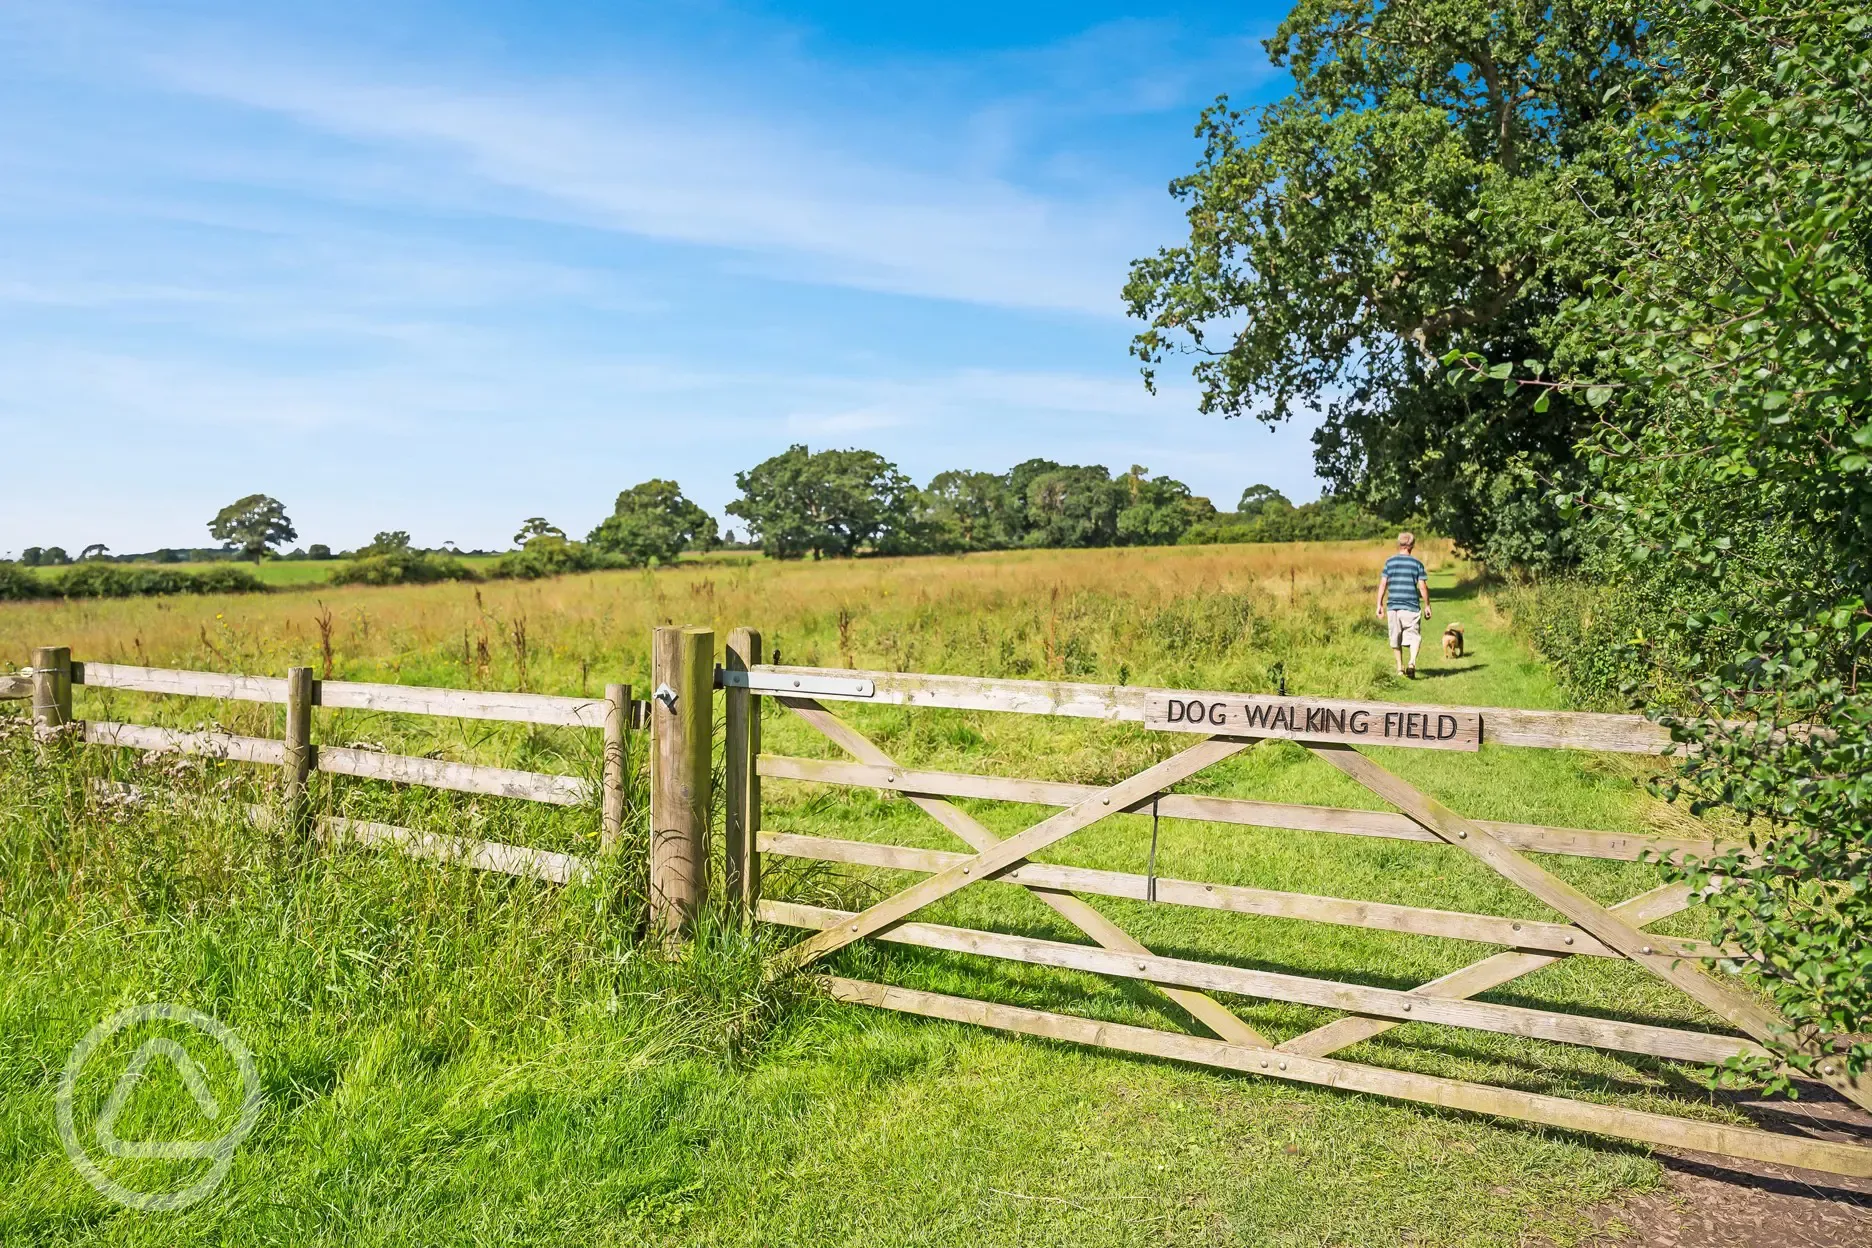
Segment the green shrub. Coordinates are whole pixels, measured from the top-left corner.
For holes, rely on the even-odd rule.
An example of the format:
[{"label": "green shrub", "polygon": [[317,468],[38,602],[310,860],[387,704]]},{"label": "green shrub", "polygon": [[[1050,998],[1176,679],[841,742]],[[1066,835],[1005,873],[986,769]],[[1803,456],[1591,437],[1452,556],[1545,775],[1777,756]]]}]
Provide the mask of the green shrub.
[{"label": "green shrub", "polygon": [[46,589],[39,578],[16,563],[0,563],[0,601],[14,601],[29,600],[48,596]]},{"label": "green shrub", "polygon": [[167,567],[139,567],[90,562],[74,566],[62,573],[40,577],[9,566],[8,573],[0,573],[0,598],[118,598],[193,593],[262,593],[269,588],[249,570],[228,564],[218,565],[196,575]]},{"label": "green shrub", "polygon": [[633,566],[629,561],[606,555],[588,544],[568,541],[562,537],[543,536],[530,539],[522,549],[504,555],[491,566],[487,574],[494,579],[537,579],[613,566]]},{"label": "green shrub", "polygon": [[335,571],[330,580],[331,584],[358,584],[375,586],[430,583],[446,581],[475,581],[481,579],[473,570],[454,558],[404,549],[360,557]]},{"label": "green shrub", "polygon": [[266,592],[268,588],[255,573],[232,563],[223,563],[208,568],[189,577],[194,583],[194,592],[202,593],[243,592]]},{"label": "green shrub", "polygon": [[1189,527],[1178,540],[1178,544],[1191,544],[1355,540],[1375,538],[1395,532],[1401,526],[1366,512],[1355,504],[1328,498],[1294,507],[1282,500],[1257,507],[1252,513],[1228,513]]},{"label": "green shrub", "polygon": [[1558,682],[1578,707],[1611,711],[1631,711],[1636,690],[1644,689],[1653,701],[1681,704],[1686,688],[1681,676],[1686,657],[1668,647],[1668,638],[1648,640],[1661,611],[1657,605],[1632,592],[1629,586],[1604,583],[1586,574],[1497,587],[1493,601],[1509,616],[1513,626],[1550,664]]}]

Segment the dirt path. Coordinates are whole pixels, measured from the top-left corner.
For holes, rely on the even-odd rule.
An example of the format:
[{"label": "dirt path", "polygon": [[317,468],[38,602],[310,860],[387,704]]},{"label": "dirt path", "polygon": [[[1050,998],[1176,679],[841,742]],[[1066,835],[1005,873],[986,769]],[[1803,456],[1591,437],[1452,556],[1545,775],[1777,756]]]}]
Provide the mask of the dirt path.
[{"label": "dirt path", "polygon": [[[1690,1152],[1659,1152],[1667,1173],[1660,1190],[1610,1203],[1592,1215],[1604,1233],[1591,1242],[1598,1248],[1639,1245],[1673,1248],[1868,1248],[1872,1243],[1872,1179],[1853,1179]],[[1738,1104],[1765,1127],[1828,1139],[1872,1144],[1872,1115],[1818,1088],[1795,1102],[1738,1100]]]}]

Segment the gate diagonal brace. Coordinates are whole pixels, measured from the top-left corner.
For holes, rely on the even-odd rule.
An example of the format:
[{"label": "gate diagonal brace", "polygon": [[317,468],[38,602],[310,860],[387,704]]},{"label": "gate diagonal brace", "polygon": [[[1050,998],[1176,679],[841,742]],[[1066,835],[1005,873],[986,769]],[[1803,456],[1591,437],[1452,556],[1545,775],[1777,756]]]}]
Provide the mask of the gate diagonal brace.
[{"label": "gate diagonal brace", "polygon": [[[1545,954],[1518,950],[1501,952],[1412,989],[1413,995],[1450,1000],[1466,1000],[1574,955],[1563,953]],[[1398,1020],[1351,1014],[1277,1044],[1280,1051],[1322,1057],[1371,1038],[1403,1024]],[[1689,904],[1689,889],[1683,885],[1667,885],[1633,897],[1610,909],[1640,927],[1682,911]]]},{"label": "gate diagonal brace", "polygon": [[[1029,887],[1031,893],[1107,950],[1133,954],[1150,954],[1150,950],[1082,898],[1063,890]],[[815,701],[808,698],[780,697],[779,701],[860,762],[894,769],[898,765],[886,752]],[[1203,992],[1181,987],[1154,985],[1171,1000],[1221,1038],[1239,1044],[1272,1047],[1272,1043],[1226,1007]],[[984,851],[1002,839],[949,800],[913,795],[910,800],[975,850]]]},{"label": "gate diagonal brace", "polygon": [[797,969],[903,919],[914,912],[969,885],[997,875],[1044,848],[1248,747],[1252,740],[1208,738],[1147,769],[1109,787],[946,870],[930,876],[868,908],[837,928],[827,929],[775,956],[772,965],[778,971]]},{"label": "gate diagonal brace", "polygon": [[[1639,929],[1495,838],[1480,826],[1442,805],[1352,747],[1333,744],[1307,744],[1310,751],[1367,788],[1455,848],[1462,849],[1633,962],[1681,990],[1716,1015],[1763,1044],[1786,1043],[1821,1057],[1791,1025],[1735,987],[1718,982],[1695,965],[1655,947]],[[1872,1109],[1872,1086],[1852,1078],[1838,1061],[1826,1059],[1817,1063],[1816,1076],[1862,1108]]]}]

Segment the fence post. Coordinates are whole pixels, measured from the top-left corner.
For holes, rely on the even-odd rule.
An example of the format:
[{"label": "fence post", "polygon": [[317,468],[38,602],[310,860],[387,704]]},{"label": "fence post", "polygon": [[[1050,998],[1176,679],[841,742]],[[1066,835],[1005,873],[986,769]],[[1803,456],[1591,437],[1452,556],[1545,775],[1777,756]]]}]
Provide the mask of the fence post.
[{"label": "fence post", "polygon": [[628,733],[631,710],[631,688],[629,684],[608,684],[605,688],[605,713],[603,726],[602,801],[600,852],[614,852],[621,835],[626,803]]},{"label": "fence post", "polygon": [[657,627],[653,641],[651,727],[652,734],[651,829],[649,885],[651,929],[672,937],[690,925],[702,907],[708,890],[713,668],[713,631],[705,627]]},{"label": "fence post", "polygon": [[69,647],[36,647],[32,659],[33,677],[32,714],[36,729],[42,736],[71,722],[73,715],[71,656]]},{"label": "fence post", "polygon": [[[761,747],[761,699],[745,688],[730,686],[725,689],[725,767],[726,801],[725,822],[726,860],[725,879],[729,903],[744,919],[751,918],[758,903],[759,875],[760,782],[756,767]],[[724,669],[731,672],[745,672],[761,661],[761,633],[744,627],[731,631],[725,648]]]},{"label": "fence post", "polygon": [[311,806],[308,794],[308,784],[315,760],[312,738],[312,710],[315,700],[316,684],[311,666],[290,667],[286,679],[286,709],[283,799],[289,828],[295,837],[304,840],[311,833]]}]

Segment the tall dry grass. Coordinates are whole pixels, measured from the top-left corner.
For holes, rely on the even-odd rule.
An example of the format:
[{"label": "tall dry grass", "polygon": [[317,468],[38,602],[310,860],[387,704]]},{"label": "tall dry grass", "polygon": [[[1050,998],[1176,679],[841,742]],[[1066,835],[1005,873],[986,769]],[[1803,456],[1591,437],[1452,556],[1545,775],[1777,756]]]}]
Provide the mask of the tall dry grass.
[{"label": "tall dry grass", "polygon": [[[1204,639],[1225,647],[1256,627],[1298,629],[1356,618],[1388,546],[1382,542],[998,552],[964,556],[781,564],[765,561],[690,564],[654,572],[602,572],[544,582],[375,588],[331,587],[219,598],[41,602],[0,605],[0,661],[26,664],[34,645],[69,644],[76,658],[272,675],[302,663],[335,677],[591,695],[609,680],[646,678],[650,629],[668,623],[759,627],[788,663],[1090,679],[1140,678]],[[1426,542],[1423,554],[1433,568],[1449,561],[1448,543]],[[1230,601],[1240,626],[1227,633]]]}]

